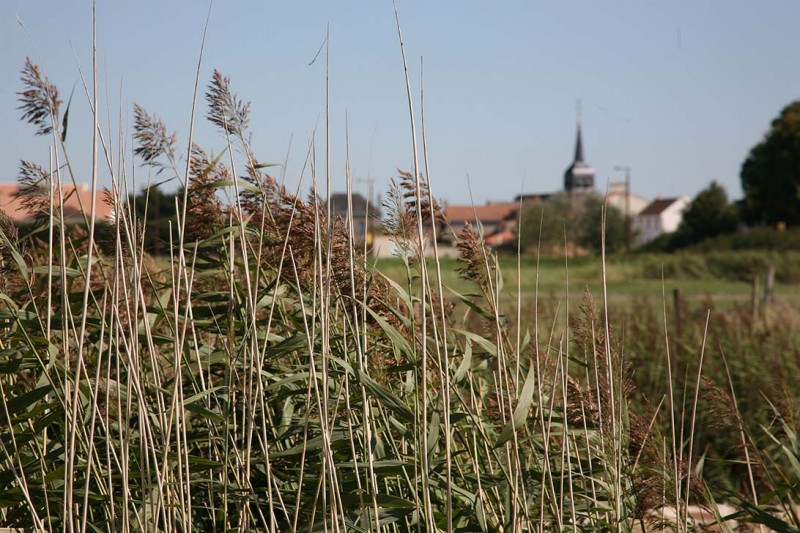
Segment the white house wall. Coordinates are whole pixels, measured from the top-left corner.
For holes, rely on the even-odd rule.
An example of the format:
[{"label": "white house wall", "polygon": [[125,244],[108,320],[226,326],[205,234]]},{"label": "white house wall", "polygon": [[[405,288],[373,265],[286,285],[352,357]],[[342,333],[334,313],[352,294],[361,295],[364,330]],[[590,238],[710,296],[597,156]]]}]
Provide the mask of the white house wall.
[{"label": "white house wall", "polygon": [[688,204],[688,199],[684,198],[680,198],[666,209],[661,215],[661,219],[662,233],[671,233],[677,229],[682,219],[682,215],[683,211]]},{"label": "white house wall", "polygon": [[681,197],[674,202],[659,214],[645,215],[640,215],[636,217],[633,224],[636,232],[636,243],[639,245],[645,244],[654,240],[663,234],[674,232],[680,224],[683,211],[689,203],[689,199],[685,197]]}]

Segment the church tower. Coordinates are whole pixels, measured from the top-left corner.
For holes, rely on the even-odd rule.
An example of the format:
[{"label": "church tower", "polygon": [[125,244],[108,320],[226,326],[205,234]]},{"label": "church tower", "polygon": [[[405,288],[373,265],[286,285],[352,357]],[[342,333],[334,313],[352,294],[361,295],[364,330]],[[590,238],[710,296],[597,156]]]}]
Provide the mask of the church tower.
[{"label": "church tower", "polygon": [[594,183],[595,171],[589,164],[585,162],[584,157],[581,126],[580,111],[579,111],[574,161],[566,170],[564,176],[564,189],[569,192],[582,192],[589,191],[594,189]]}]

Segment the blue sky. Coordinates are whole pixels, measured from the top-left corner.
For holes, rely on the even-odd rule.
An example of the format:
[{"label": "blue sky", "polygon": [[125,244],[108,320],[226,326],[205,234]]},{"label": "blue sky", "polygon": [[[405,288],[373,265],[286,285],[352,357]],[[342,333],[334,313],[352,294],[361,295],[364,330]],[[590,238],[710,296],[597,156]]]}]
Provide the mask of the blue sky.
[{"label": "blue sky", "polygon": [[[800,95],[800,3],[793,0],[615,1],[397,1],[419,113],[420,58],[424,59],[425,115],[433,194],[452,203],[510,200],[516,193],[558,190],[574,149],[576,100],[582,100],[586,158],[597,169],[599,186],[622,177],[613,166],[631,165],[634,192],[650,197],[684,194],[691,196],[716,178],[734,198],[740,196],[739,169],[751,146],[760,140],[777,112]],[[345,120],[347,116],[352,171],[356,180],[374,179],[376,192],[384,191],[397,168],[411,168],[411,139],[402,67],[391,0],[366,0],[278,2],[231,0],[213,5],[201,75],[203,86],[216,68],[232,78],[233,89],[252,104],[251,126],[258,159],[281,162],[288,156],[286,183],[297,186],[309,141],[316,126],[318,167],[324,169],[325,58],[309,66],[330,25],[332,166],[334,189],[344,190]],[[188,132],[194,79],[207,3],[181,0],[108,2],[98,1],[98,45],[100,61],[102,121],[116,145],[121,127],[129,125],[134,101],[160,116],[185,144]],[[19,121],[17,97],[19,72],[29,54],[59,87],[65,101],[76,82],[67,148],[80,178],[87,182],[91,152],[89,107],[79,81],[78,68],[91,71],[91,1],[6,0],[0,8],[0,181],[15,180],[20,158],[47,163],[47,140],[34,137],[32,127]],[[200,142],[217,153],[226,143],[203,121],[196,132]],[[366,181],[356,181],[355,188],[366,192]],[[147,170],[138,169],[140,183],[147,178]]]}]

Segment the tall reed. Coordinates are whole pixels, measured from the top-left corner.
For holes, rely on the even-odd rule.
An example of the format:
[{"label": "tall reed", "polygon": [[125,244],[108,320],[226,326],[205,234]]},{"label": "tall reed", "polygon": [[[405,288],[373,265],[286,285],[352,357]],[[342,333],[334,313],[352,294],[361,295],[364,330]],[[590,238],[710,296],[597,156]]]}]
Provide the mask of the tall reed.
[{"label": "tall reed", "polygon": [[[37,224],[20,234],[6,218],[0,219],[2,282],[0,297],[0,420],[0,524],[12,527],[63,530],[464,531],[629,530],[648,510],[671,505],[682,509],[702,496],[702,481],[691,479],[696,449],[662,439],[657,432],[663,404],[634,410],[634,373],[604,297],[600,306],[587,291],[581,307],[560,325],[513,334],[501,304],[502,275],[496,258],[469,227],[459,234],[461,274],[475,289],[476,297],[446,290],[438,265],[435,232],[441,213],[430,184],[423,122],[423,165],[418,158],[410,77],[406,70],[415,168],[398,176],[387,201],[386,229],[404,250],[405,281],[398,284],[374,269],[355,235],[352,208],[344,218],[331,215],[329,199],[319,194],[314,139],[309,145],[303,179],[312,184],[310,196],[285,190],[252,150],[248,103],[233,92],[231,81],[216,70],[205,90],[206,118],[217,128],[226,148],[216,156],[188,139],[185,161],[179,157],[176,138],[156,115],[134,105],[132,162],[122,145],[113,154],[100,124],[95,82],[85,91],[92,104],[94,179],[101,161],[107,161],[112,187],[102,192],[93,178],[92,197],[102,196],[116,215],[104,231],[93,206],[83,206],[86,224],[70,225],[65,217],[64,182],[73,181],[57,89],[29,59],[23,71],[22,117],[52,139],[50,170],[24,161],[20,171],[22,201],[37,214]],[[167,256],[154,258],[144,252],[147,227],[127,198],[141,185],[138,172],[167,172],[181,181],[176,222],[166,239]],[[427,246],[433,246],[433,277],[428,272]],[[670,389],[669,410],[680,391]],[[794,438],[787,429],[774,439]]]}]

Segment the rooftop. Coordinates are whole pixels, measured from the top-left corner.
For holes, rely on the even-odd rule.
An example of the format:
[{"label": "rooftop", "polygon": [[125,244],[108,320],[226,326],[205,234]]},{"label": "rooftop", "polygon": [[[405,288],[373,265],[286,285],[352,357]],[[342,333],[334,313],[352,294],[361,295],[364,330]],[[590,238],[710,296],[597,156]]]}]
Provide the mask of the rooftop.
[{"label": "rooftop", "polygon": [[[352,211],[356,217],[362,217],[368,213],[373,217],[379,218],[381,213],[379,209],[374,206],[362,195],[358,193],[352,193]],[[332,212],[345,217],[348,211],[348,194],[343,191],[338,193],[332,193],[330,197],[331,207]]]},{"label": "rooftop", "polygon": [[640,216],[645,215],[659,215],[671,206],[682,198],[674,197],[676,198],[666,198],[653,200],[647,207],[639,213]]},{"label": "rooftop", "polygon": [[[81,206],[90,213],[92,196],[90,188],[84,184],[78,184],[77,188],[72,185],[64,185],[62,191],[64,199],[64,213],[66,218],[79,218],[81,214]],[[18,222],[28,220],[35,215],[26,210],[17,194],[19,187],[16,183],[0,184],[0,210],[12,220]],[[105,219],[110,218],[113,209],[103,201],[103,195],[98,192],[96,200],[96,215],[98,219]]]},{"label": "rooftop", "polygon": [[449,223],[454,223],[472,221],[476,220],[485,223],[495,223],[515,217],[520,207],[519,203],[511,202],[490,203],[482,205],[464,205],[458,206],[450,205],[445,208],[445,216]]}]

